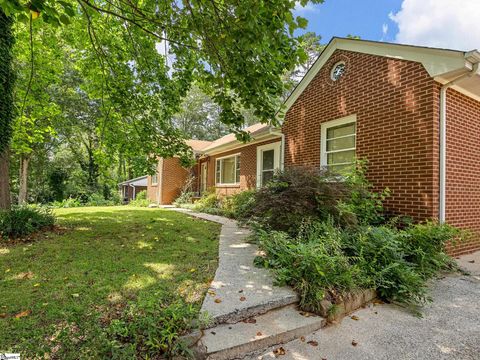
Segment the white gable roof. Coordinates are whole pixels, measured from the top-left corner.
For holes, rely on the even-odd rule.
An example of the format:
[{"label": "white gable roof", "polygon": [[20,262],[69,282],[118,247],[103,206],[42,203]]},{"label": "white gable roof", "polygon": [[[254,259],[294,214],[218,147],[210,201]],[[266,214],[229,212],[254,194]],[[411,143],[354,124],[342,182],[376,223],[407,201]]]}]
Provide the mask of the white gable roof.
[{"label": "white gable roof", "polygon": [[[468,52],[453,50],[406,45],[362,40],[345,38],[334,37],[329,43],[319,56],[315,62],[285,102],[281,113],[286,113],[313,79],[323,66],[337,49],[411,61],[422,63],[429,75],[437,81],[443,84],[457,77],[462,74],[472,70],[474,64],[480,62],[480,53],[476,50]],[[480,73],[477,71],[476,75],[463,81],[452,87],[463,93],[480,101]]]}]

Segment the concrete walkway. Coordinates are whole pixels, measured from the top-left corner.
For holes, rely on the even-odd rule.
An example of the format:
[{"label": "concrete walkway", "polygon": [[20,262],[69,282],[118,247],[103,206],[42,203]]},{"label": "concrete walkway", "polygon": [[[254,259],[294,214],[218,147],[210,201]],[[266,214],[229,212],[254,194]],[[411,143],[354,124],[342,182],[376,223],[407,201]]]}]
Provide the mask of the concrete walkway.
[{"label": "concrete walkway", "polygon": [[196,213],[185,209],[169,208],[172,210],[182,212],[192,216],[222,224],[222,228],[219,243],[219,265],[209,291],[202,305],[202,311],[207,312],[213,321],[212,326],[221,323],[234,323],[249,317],[264,313],[272,309],[297,302],[299,297],[290,287],[278,287],[273,285],[273,279],[268,270],[255,267],[253,263],[254,259],[258,254],[258,247],[247,240],[250,233],[247,229],[238,227],[236,221],[218,216],[201,213]]},{"label": "concrete walkway", "polygon": [[[334,360],[382,360],[427,359],[476,360],[480,359],[480,252],[471,255],[463,256],[458,260],[461,267],[470,272],[470,275],[450,275],[433,282],[431,292],[433,301],[422,310],[423,317],[419,318],[395,305],[378,305],[357,311],[354,318],[347,317],[340,324],[332,325],[312,333],[301,340],[295,340],[281,346],[286,354],[277,358],[284,360],[319,360],[323,359]],[[275,345],[261,355],[248,357],[245,359],[275,359],[274,351],[280,347]]]}]

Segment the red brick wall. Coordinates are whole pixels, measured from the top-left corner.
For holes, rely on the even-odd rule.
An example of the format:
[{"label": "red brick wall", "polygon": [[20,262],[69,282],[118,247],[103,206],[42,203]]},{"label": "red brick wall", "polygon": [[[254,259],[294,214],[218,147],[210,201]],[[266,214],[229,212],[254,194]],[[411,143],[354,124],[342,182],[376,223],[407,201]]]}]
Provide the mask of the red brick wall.
[{"label": "red brick wall", "polygon": [[[446,195],[446,220],[449,224],[472,231],[469,241],[458,243],[449,250],[456,255],[480,249],[480,102],[470,98],[450,88],[447,92],[447,172]],[[438,99],[440,86],[437,86],[436,97]]]},{"label": "red brick wall", "polygon": [[[394,213],[410,215],[419,220],[436,216],[438,204],[437,183],[438,169],[435,155],[439,148],[435,141],[434,92],[435,84],[421,64],[383,57],[337,50],[297,100],[287,113],[283,129],[286,140],[285,166],[297,166],[320,167],[320,153],[321,123],[350,115],[357,114],[357,157],[369,159],[368,177],[377,190],[387,187],[391,190],[391,195],[386,202],[386,209]],[[329,78],[332,65],[341,60],[346,62],[346,72],[336,83]]]},{"label": "red brick wall", "polygon": [[222,157],[235,154],[240,153],[240,184],[229,186],[222,186],[216,187],[217,194],[221,196],[227,196],[243,190],[256,187],[257,157],[257,146],[261,146],[267,144],[280,141],[280,137],[275,139],[244,146],[235,150],[230,151],[215,155],[208,158],[208,167],[207,172],[208,182],[208,188],[215,187],[215,167],[216,159]]},{"label": "red brick wall", "polygon": [[162,172],[163,176],[162,183],[162,191],[161,200],[162,204],[171,204],[180,194],[181,190],[190,174],[190,169],[186,169],[182,167],[178,158],[169,158],[163,160],[163,168]]},{"label": "red brick wall", "polygon": [[[147,199],[155,203],[159,200],[158,194],[158,183],[153,185],[152,180],[152,176],[148,176],[147,179]],[[159,177],[160,171],[160,159],[158,163],[157,161],[157,167],[156,172],[157,170],[157,180],[159,183],[160,179]]]}]

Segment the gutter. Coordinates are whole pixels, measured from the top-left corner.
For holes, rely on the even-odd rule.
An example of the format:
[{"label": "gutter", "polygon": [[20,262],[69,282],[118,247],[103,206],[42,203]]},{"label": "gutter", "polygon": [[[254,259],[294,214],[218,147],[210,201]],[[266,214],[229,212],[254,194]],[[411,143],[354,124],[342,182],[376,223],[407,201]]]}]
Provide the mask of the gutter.
[{"label": "gutter", "polygon": [[440,90],[440,105],[439,144],[440,157],[439,162],[439,168],[440,172],[439,177],[439,223],[441,224],[445,223],[446,203],[446,122],[447,118],[446,114],[447,96],[447,91],[448,89],[464,79],[472,76],[476,74],[479,68],[480,59],[477,55],[478,51],[472,51],[465,54],[467,61],[473,61],[471,70],[466,73],[443,85]]}]

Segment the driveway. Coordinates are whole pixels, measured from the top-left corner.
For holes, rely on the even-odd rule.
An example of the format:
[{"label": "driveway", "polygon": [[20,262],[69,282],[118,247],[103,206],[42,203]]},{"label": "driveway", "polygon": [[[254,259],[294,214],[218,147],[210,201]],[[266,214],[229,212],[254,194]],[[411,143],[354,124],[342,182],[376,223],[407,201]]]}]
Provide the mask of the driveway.
[{"label": "driveway", "polygon": [[[455,274],[446,276],[432,283],[431,294],[433,301],[422,309],[423,318],[418,317],[398,306],[384,304],[376,305],[355,312],[353,317],[347,317],[339,324],[329,326],[301,339],[282,345],[285,354],[280,356],[277,350],[278,359],[313,360],[317,359],[338,360],[369,360],[390,359],[394,360],[411,359],[435,359],[476,360],[480,359],[480,251],[475,254],[465,256],[458,260],[462,268],[470,271],[470,275]],[[263,354],[249,359],[275,359],[273,350],[280,348],[276,346]]]}]

